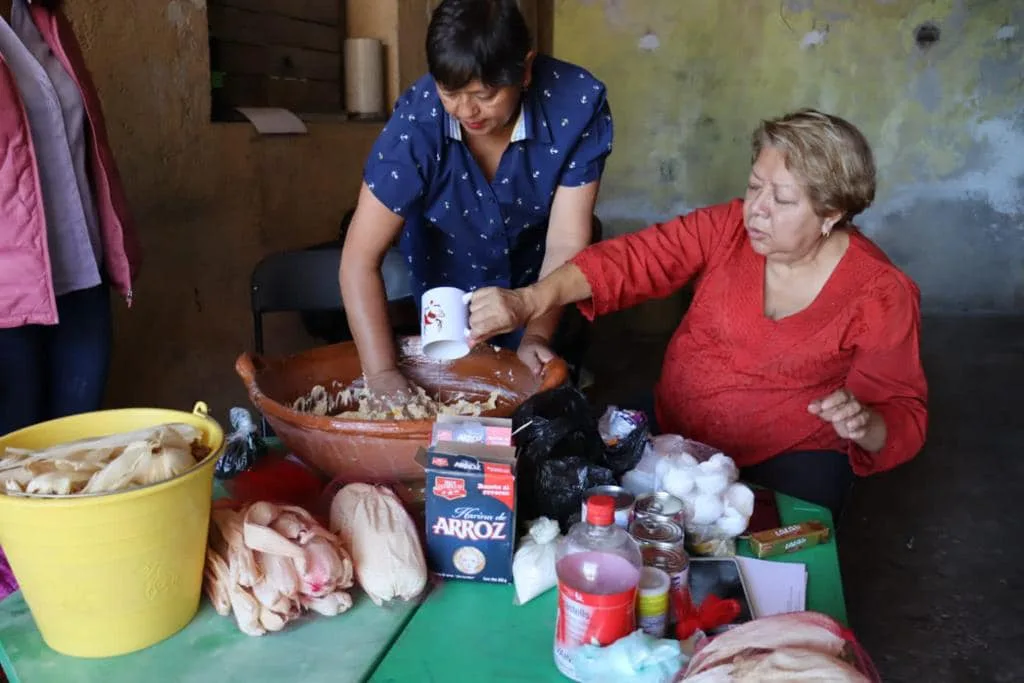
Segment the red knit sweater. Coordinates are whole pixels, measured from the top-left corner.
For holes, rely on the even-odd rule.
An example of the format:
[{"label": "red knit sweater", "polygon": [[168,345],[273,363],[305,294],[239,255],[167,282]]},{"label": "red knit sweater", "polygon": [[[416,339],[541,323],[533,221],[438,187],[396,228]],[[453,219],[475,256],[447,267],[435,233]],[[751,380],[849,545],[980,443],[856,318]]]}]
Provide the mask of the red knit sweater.
[{"label": "red knit sweater", "polygon": [[[776,322],[764,315],[763,298],[765,258],[752,251],[743,223],[741,199],[706,208],[638,232],[595,244],[572,260],[588,280],[594,297],[579,306],[588,319],[672,294],[696,277],[695,298],[668,346],[655,394],[658,423],[663,432],[680,434],[718,447],[742,466],[752,465],[784,452],[800,450],[838,450],[848,452],[853,470],[861,476],[889,469],[913,458],[923,446],[927,421],[927,386],[919,358],[920,296],[917,287],[865,236],[853,229],[849,247],[819,295],[806,309]],[[843,387],[883,416],[888,437],[882,451],[872,454],[838,437],[832,426],[807,411],[808,404]]]}]

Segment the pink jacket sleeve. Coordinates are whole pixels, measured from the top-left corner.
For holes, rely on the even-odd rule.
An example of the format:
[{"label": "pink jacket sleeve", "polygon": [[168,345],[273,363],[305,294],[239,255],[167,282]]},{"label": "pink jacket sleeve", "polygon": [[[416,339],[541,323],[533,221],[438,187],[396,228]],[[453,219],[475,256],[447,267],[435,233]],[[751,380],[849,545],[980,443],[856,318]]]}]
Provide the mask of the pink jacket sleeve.
[{"label": "pink jacket sleeve", "polygon": [[680,289],[713,261],[720,245],[735,233],[737,224],[742,228],[742,201],[737,201],[701,209],[646,228],[642,230],[597,243],[580,252],[571,262],[581,270],[592,290],[592,299],[579,303],[579,309],[588,319],[634,306],[648,300],[667,297]]},{"label": "pink jacket sleeve", "polygon": [[863,476],[888,470],[914,458],[924,445],[927,426],[927,385],[920,359],[920,295],[918,289],[908,278],[886,278],[873,286],[861,313],[862,332],[857,342],[853,367],[848,378],[847,387],[860,402],[878,412],[885,421],[887,432],[886,443],[880,452],[870,453],[851,443],[849,454],[855,474]]}]

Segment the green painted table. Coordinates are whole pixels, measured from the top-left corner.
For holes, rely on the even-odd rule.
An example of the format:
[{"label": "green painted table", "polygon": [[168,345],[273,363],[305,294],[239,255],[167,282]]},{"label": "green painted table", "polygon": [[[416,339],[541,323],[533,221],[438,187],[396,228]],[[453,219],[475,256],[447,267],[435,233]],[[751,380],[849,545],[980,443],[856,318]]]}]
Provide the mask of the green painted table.
[{"label": "green painted table", "polygon": [[[352,591],[355,604],[348,612],[329,618],[314,615],[288,626],[284,631],[259,637],[247,636],[239,631],[233,617],[218,616],[204,595],[198,615],[180,633],[140,652],[107,659],[81,659],[60,655],[46,646],[19,591],[0,602],[0,666],[12,683],[137,683],[146,679],[179,683],[255,683],[299,680],[303,683],[346,683],[366,680],[415,611],[419,603],[400,603],[384,608],[376,606],[358,589]],[[213,491],[215,499],[226,494],[218,483]]]},{"label": "green painted table", "polygon": [[[522,606],[513,606],[514,591],[513,587],[454,581],[449,581],[434,589],[410,621],[370,679],[375,683],[407,683],[412,681],[456,683],[501,682],[565,682],[554,666],[552,655],[556,593],[551,591]],[[806,564],[808,573],[806,609],[823,612],[846,624],[846,612],[835,542],[831,542],[777,559]],[[826,509],[787,496],[777,495],[780,516],[785,525],[816,518],[831,524],[831,516]],[[749,544],[741,541],[739,553],[750,556]]]},{"label": "green painted table", "polygon": [[220,617],[204,597],[199,613],[187,627],[171,638],[139,652],[108,659],[81,659],[59,655],[45,645],[19,592],[0,602],[0,663],[13,683],[137,683],[145,680],[181,683],[243,683],[291,681],[306,683],[336,683],[365,681],[414,612],[416,604],[402,604],[387,608],[376,607],[365,595],[357,592],[352,610],[332,618],[313,617],[289,626],[285,631],[261,637],[250,637],[239,631],[233,617]]},{"label": "green painted table", "polygon": [[[43,643],[19,592],[0,603],[0,666],[14,683],[133,683],[146,679],[184,683],[255,683],[296,680],[305,683],[363,681],[404,683],[425,681],[466,682],[564,681],[553,665],[552,653],[555,595],[553,590],[523,606],[513,606],[513,587],[451,581],[437,586],[418,609],[415,603],[380,609],[359,593],[352,611],[334,618],[310,618],[280,633],[254,639],[239,632],[232,618],[218,616],[205,599],[197,617],[174,637],[143,651],[102,661],[72,658],[56,654]],[[808,565],[807,607],[847,622],[835,542],[780,558]],[[827,510],[779,494],[780,514],[785,525],[813,518],[830,522]],[[742,541],[739,553],[749,556],[749,547]]]}]

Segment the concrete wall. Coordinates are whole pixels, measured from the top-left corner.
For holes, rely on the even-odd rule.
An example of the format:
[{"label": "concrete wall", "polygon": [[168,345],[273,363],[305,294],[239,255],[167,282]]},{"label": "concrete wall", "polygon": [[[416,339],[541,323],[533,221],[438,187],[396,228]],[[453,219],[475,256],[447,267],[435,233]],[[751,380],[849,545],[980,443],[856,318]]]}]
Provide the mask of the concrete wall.
[{"label": "concrete wall", "polygon": [[[1024,4],[1019,1],[907,0],[560,0],[555,3],[554,54],[589,67],[608,84],[616,126],[616,145],[602,185],[599,213],[614,232],[633,230],[649,222],[742,193],[749,166],[749,137],[758,120],[804,106],[814,106],[846,117],[859,126],[873,143],[881,171],[877,202],[859,222],[921,286],[926,308],[944,311],[1024,311]],[[928,20],[940,28],[939,40],[923,50],[915,41],[914,29]]]},{"label": "concrete wall", "polygon": [[[610,84],[619,142],[606,174],[600,210],[613,232],[622,232],[694,206],[726,199],[741,191],[748,163],[748,134],[758,119],[802,105],[817,105],[852,118],[875,143],[882,171],[880,199],[863,221],[868,231],[921,283],[928,306],[948,310],[1024,310],[1024,246],[1022,240],[1024,174],[1024,115],[1022,111],[1024,7],[1012,0],[970,4],[960,1],[864,0],[855,11],[843,0],[787,0],[722,0],[557,0],[554,4],[554,52],[589,67]],[[251,344],[247,278],[253,265],[267,252],[332,238],[342,213],[355,199],[362,162],[380,126],[342,122],[310,124],[310,136],[262,139],[246,124],[210,124],[205,0],[94,0],[66,4],[105,107],[110,135],[148,258],[131,312],[120,305],[109,404],[190,407],[194,400],[205,399],[219,412],[245,399],[232,367],[235,356]],[[350,0],[349,29],[351,35],[380,35],[389,45],[389,97],[423,70],[422,33],[432,0]],[[308,343],[292,318],[272,322],[267,335],[271,350],[298,348]],[[924,52],[914,45],[913,28],[928,19],[941,27],[940,41]],[[647,317],[655,327],[678,320],[679,304],[669,302]]]},{"label": "concrete wall", "polygon": [[[248,278],[253,265],[267,252],[314,243],[335,237],[343,211],[355,202],[361,167],[380,125],[352,123],[311,123],[309,136],[282,138],[259,137],[248,124],[214,124],[209,121],[209,74],[205,4],[203,0],[146,1],[124,0],[66,3],[103,102],[111,140],[143,243],[146,261],[132,310],[116,306],[116,349],[108,401],[111,405],[152,405],[190,409],[194,400],[204,399],[220,414],[244,399],[244,389],[232,370],[236,355],[251,346],[251,324],[248,309]],[[268,350],[300,346],[305,341],[293,319],[273,322],[268,332]]]}]

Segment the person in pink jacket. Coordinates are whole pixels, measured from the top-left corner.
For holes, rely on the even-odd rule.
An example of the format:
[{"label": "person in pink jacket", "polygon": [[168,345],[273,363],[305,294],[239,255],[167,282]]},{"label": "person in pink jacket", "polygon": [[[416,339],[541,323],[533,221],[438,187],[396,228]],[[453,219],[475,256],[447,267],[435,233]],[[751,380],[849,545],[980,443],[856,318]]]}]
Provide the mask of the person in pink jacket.
[{"label": "person in pink jacket", "polygon": [[100,409],[108,373],[112,334],[111,289],[131,304],[133,283],[139,266],[139,250],[104,125],[99,99],[71,28],[55,0],[0,0],[0,173],[0,435],[43,420]]}]

